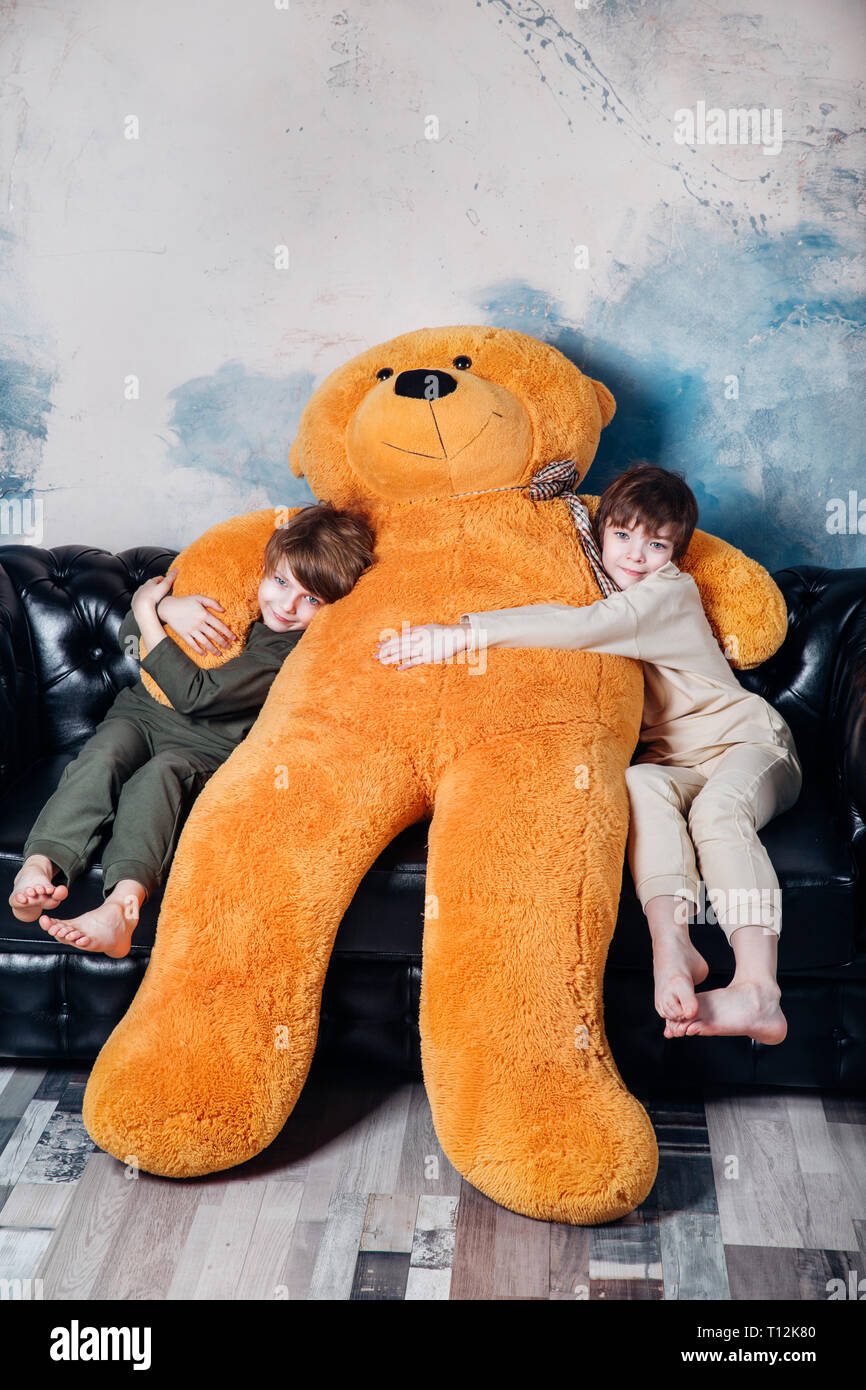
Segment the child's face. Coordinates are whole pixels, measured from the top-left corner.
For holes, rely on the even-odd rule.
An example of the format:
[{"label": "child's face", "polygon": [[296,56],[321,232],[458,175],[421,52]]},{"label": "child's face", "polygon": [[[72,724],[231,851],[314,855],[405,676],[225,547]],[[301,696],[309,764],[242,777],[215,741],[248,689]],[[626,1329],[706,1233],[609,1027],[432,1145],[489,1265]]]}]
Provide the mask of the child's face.
[{"label": "child's face", "polygon": [[641,581],[672,559],[673,549],[670,524],[666,524],[657,532],[648,532],[641,522],[633,526],[617,525],[607,522],[603,539],[602,566],[622,589],[626,589]]},{"label": "child's face", "polygon": [[327,604],[300,585],[285,560],[281,559],[273,575],[262,579],[258,591],[258,600],[264,624],[273,632],[284,632],[305,629],[317,612]]}]

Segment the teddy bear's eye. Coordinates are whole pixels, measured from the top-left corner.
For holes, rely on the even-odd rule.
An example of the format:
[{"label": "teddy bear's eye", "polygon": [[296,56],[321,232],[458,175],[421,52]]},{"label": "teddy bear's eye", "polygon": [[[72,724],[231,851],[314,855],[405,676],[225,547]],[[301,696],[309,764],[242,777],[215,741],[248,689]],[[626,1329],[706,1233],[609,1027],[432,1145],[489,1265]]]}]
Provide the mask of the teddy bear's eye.
[{"label": "teddy bear's eye", "polygon": [[393,370],[389,367],[383,367],[377,371],[376,375],[377,379],[383,381],[387,379],[393,374]]},{"label": "teddy bear's eye", "polygon": [[458,369],[462,370],[466,370],[470,368],[472,364],[471,359],[467,356],[461,355],[454,358],[453,361],[453,366]]}]

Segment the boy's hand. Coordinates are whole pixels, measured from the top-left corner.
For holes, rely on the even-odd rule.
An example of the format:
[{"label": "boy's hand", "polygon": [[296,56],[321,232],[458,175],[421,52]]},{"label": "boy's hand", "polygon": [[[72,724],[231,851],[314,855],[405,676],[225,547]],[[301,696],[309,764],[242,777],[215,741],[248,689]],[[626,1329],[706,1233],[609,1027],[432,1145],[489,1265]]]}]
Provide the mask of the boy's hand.
[{"label": "boy's hand", "polygon": [[148,613],[153,613],[158,603],[171,589],[178,572],[176,568],[171,570],[164,576],[153,577],[141,585],[134,593],[131,606],[137,621],[139,612]]},{"label": "boy's hand", "polygon": [[204,595],[176,596],[168,595],[160,601],[159,618],[170,626],[177,635],[195,651],[199,653],[209,652],[220,654],[221,649],[228,649],[237,638],[230,628],[210,610],[226,611],[217,600]]},{"label": "boy's hand", "polygon": [[428,624],[410,627],[398,637],[381,641],[373,655],[384,664],[396,664],[399,671],[416,665],[448,661],[455,655],[467,649],[473,630],[467,625],[450,625]]}]

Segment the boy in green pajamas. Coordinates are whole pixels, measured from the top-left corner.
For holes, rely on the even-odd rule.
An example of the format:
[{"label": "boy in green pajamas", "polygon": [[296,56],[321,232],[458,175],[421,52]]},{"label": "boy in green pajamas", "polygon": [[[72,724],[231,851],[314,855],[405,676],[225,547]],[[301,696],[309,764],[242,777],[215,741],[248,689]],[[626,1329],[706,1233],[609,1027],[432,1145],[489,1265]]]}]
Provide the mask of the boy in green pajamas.
[{"label": "boy in green pajamas", "polygon": [[[374,559],[372,531],[362,516],[322,503],[304,508],[268,539],[258,596],[262,619],[253,622],[242,653],[214,669],[202,669],[168,638],[157,611],[194,650],[215,652],[230,645],[235,636],[213,611],[222,605],[203,595],[175,597],[168,594],[178,571],[149,580],[138,589],[120,631],[120,640],[143,638],[148,651],[140,663],[172,703],[171,709],[152,698],[141,680],[121,690],[101,724],[62,775],[57,788],[32,827],[9,901],[14,915],[25,922],[35,920],[58,941],[118,958],[127,954],[143,902],[164,882],[186,815],[203,785],[248,733],[279,670],[320,608],[346,595]],[[68,886],[86,869],[111,818],[113,831],[102,853],[104,903],[67,922],[47,914],[68,895]],[[52,882],[59,871],[67,884]]]}]

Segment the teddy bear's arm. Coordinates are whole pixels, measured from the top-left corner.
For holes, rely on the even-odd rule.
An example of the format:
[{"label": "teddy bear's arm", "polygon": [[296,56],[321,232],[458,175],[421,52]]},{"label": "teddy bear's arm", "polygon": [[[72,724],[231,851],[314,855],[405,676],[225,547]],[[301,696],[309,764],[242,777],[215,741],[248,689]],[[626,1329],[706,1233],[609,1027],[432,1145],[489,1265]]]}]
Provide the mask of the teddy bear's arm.
[{"label": "teddy bear's arm", "polygon": [[[210,528],[181,552],[169,568],[176,568],[178,573],[171,591],[172,595],[180,597],[192,594],[203,594],[217,599],[225,610],[217,615],[236,635],[236,641],[218,653],[197,653],[166,624],[168,634],[186,654],[202,668],[216,667],[238,654],[243,649],[250,626],[259,615],[257,592],[261,580],[265,547],[272,532],[298,512],[301,508],[271,508],[227,520]],[[170,703],[153,679],[143,671],[142,678],[150,693],[161,703]],[[146,646],[142,641],[140,650],[143,657],[146,653]]]},{"label": "teddy bear's arm", "polygon": [[[726,541],[696,528],[686,554],[677,566],[692,576],[697,585],[708,621],[730,664],[737,669],[748,669],[758,665],[774,654],[782,644],[787,630],[787,608],[783,595],[765,568]],[[593,519],[600,499],[594,496],[580,496]]]}]

